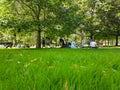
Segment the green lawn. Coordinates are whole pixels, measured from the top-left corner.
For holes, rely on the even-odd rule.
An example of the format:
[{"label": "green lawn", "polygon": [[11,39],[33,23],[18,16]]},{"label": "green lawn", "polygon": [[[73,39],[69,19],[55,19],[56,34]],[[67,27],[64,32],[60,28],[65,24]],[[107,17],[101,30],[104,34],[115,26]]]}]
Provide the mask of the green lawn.
[{"label": "green lawn", "polygon": [[101,49],[63,49],[57,48],[59,49],[0,49],[0,90],[120,90],[120,48],[116,48],[109,49],[111,48]]}]

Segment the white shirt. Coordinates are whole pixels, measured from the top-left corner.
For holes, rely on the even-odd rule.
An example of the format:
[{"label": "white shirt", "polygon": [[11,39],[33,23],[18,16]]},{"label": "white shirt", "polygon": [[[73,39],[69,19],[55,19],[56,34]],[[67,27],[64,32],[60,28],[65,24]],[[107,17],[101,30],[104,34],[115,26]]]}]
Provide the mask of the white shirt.
[{"label": "white shirt", "polygon": [[90,43],[90,47],[96,47],[96,42],[95,41],[91,41]]}]

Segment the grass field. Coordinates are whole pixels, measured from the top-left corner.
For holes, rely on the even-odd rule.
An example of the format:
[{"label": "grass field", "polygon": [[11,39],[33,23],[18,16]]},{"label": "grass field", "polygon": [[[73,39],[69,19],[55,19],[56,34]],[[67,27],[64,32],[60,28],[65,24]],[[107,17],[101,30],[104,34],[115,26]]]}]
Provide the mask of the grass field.
[{"label": "grass field", "polygon": [[120,90],[120,48],[115,48],[109,49],[105,48],[107,49],[0,49],[0,90]]}]

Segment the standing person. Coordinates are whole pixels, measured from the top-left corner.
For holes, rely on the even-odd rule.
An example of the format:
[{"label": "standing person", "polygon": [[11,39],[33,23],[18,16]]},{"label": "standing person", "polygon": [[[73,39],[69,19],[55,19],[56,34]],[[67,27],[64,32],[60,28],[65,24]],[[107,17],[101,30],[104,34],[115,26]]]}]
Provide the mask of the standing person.
[{"label": "standing person", "polygon": [[74,40],[71,42],[71,48],[76,48],[76,44]]},{"label": "standing person", "polygon": [[97,48],[97,44],[93,39],[90,43],[90,47],[93,48]]},{"label": "standing person", "polygon": [[92,40],[89,38],[88,37],[87,45],[88,43],[88,47],[90,47],[90,44]]}]

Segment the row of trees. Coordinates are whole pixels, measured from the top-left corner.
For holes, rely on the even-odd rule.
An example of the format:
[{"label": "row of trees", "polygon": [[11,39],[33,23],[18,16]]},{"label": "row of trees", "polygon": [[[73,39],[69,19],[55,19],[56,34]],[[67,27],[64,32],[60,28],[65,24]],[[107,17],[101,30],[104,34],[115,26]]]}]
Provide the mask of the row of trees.
[{"label": "row of trees", "polygon": [[116,37],[116,47],[118,44],[118,38],[120,35],[120,1],[118,0],[1,0],[0,3],[0,30],[9,30],[13,36],[13,39],[16,39],[16,35],[20,34],[24,35],[27,33],[32,32],[36,32],[36,48],[41,48],[41,38],[43,33],[47,36],[52,38],[57,37],[69,36],[70,34],[78,32],[82,33],[83,32],[87,34],[91,39],[94,38],[105,38]]}]

